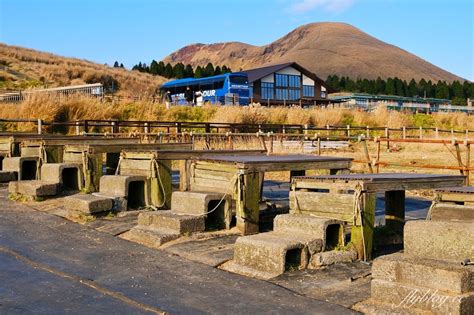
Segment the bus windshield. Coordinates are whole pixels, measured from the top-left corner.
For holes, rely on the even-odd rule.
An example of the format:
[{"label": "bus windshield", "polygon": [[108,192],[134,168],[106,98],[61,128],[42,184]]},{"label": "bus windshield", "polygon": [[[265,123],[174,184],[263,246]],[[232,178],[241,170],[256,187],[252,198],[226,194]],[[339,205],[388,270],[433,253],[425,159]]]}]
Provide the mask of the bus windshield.
[{"label": "bus windshield", "polygon": [[243,85],[247,85],[248,84],[248,80],[247,77],[243,76],[230,76],[230,80],[231,84]]}]

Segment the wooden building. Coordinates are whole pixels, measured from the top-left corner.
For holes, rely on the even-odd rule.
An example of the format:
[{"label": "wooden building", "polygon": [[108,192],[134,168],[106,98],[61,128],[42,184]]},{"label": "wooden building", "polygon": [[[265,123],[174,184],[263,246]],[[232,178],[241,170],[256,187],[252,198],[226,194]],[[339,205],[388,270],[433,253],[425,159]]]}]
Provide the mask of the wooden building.
[{"label": "wooden building", "polygon": [[250,91],[251,102],[258,103],[265,105],[294,105],[309,106],[329,103],[330,101],[327,97],[328,93],[332,92],[323,80],[310,71],[304,68],[295,62],[290,62],[241,71],[247,75]]}]

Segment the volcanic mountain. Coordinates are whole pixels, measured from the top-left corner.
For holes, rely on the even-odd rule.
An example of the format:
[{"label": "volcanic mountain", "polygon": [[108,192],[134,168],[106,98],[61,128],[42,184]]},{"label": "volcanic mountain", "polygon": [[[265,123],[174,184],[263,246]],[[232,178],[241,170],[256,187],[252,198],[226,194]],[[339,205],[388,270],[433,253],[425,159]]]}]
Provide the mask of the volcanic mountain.
[{"label": "volcanic mountain", "polygon": [[255,46],[239,42],[230,42],[211,44],[192,44],[184,47],[170,54],[162,61],[174,64],[180,62],[195,66],[204,66],[210,62],[214,65],[229,65],[233,71],[252,68],[270,64],[294,61],[305,67],[324,79],[329,75],[349,76],[354,79],[359,78],[375,79],[380,76],[381,78],[396,77],[407,80],[416,79],[451,81],[457,80],[464,81],[461,77],[442,69],[400,48],[382,41],[348,24],[340,23],[325,22],[308,24],[297,28],[281,38],[269,44],[262,46]]}]

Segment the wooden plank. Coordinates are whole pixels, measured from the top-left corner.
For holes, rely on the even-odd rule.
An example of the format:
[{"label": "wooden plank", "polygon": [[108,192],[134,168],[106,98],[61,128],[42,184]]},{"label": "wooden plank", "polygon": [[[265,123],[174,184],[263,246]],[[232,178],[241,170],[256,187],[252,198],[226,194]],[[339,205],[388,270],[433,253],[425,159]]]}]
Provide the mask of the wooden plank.
[{"label": "wooden plank", "polygon": [[392,182],[382,183],[378,182],[374,183],[364,183],[364,189],[370,192],[380,192],[398,190],[417,190],[432,189],[448,187],[461,186],[465,185],[465,179],[449,178],[438,180],[424,180],[405,182]]},{"label": "wooden plank", "polygon": [[431,215],[431,220],[438,221],[455,221],[474,222],[474,206],[470,205],[458,205],[450,203],[438,203],[432,208]]},{"label": "wooden plank", "polygon": [[338,213],[332,212],[333,213],[315,211],[313,210],[290,210],[291,215],[292,214],[303,214],[327,218],[329,217],[335,219],[341,220],[348,223],[348,225],[352,225],[353,219],[353,214],[342,213]]},{"label": "wooden plank", "polygon": [[228,181],[236,177],[236,173],[234,172],[228,172],[216,170],[205,170],[197,168],[196,169],[195,167],[194,172],[195,177],[199,177],[205,179],[213,180]]},{"label": "wooden plank", "polygon": [[349,217],[352,224],[354,213],[354,194],[346,194],[324,193],[317,192],[295,191],[291,191],[289,198],[290,209],[296,213],[299,211],[303,211],[311,213],[313,212],[319,215],[331,218]]},{"label": "wooden plank", "polygon": [[447,193],[443,192],[438,194],[441,201],[462,202],[470,202],[470,203],[474,202],[474,194],[470,193],[466,194],[458,193]]}]

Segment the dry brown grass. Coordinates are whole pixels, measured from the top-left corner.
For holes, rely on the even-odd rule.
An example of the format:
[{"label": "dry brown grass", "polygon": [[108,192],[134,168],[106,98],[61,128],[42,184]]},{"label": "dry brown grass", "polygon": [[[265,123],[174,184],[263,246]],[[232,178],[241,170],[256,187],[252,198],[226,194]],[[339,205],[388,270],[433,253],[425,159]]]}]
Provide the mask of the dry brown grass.
[{"label": "dry brown grass", "polygon": [[95,81],[99,78],[109,76],[118,81],[120,88],[117,93],[120,95],[151,95],[157,87],[165,81],[164,78],[134,71],[97,64],[89,61],[73,58],[68,58],[59,56],[52,54],[24,48],[7,45],[0,43],[0,77],[4,78],[0,82],[0,88],[9,89],[22,89],[34,87],[52,87],[83,84],[88,82]]},{"label": "dry brown grass", "polygon": [[437,127],[441,129],[474,130],[474,117],[461,113],[437,113],[430,115],[415,115],[386,110],[381,107],[374,112],[365,112],[347,109],[325,108],[302,109],[302,108],[267,107],[211,106],[197,107],[177,106],[167,110],[163,105],[144,101],[140,102],[103,102],[99,100],[78,95],[57,98],[50,95],[30,95],[25,101],[17,104],[0,104],[0,119],[26,118],[33,119],[41,118],[46,121],[67,121],[89,119],[143,120],[217,122],[253,124],[307,124],[322,127],[326,125],[343,125],[399,128],[403,126],[410,127]]}]

